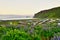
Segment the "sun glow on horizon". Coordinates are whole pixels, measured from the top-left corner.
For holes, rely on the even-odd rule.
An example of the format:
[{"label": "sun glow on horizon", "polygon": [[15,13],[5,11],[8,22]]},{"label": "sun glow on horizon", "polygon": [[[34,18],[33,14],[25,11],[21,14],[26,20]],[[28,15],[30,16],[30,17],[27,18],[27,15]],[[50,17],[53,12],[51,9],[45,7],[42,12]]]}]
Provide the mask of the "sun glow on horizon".
[{"label": "sun glow on horizon", "polygon": [[54,0],[44,0],[46,1],[42,0],[36,0],[38,1],[34,0],[0,0],[0,15],[33,15],[38,12],[42,10],[48,9],[51,8],[60,6],[60,0],[56,0],[58,1]]}]

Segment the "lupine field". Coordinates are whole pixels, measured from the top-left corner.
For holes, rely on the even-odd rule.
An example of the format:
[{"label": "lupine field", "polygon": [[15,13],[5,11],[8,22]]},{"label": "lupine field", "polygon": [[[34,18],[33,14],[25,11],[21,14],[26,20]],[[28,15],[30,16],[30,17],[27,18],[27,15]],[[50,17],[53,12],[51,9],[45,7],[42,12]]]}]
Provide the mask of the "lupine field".
[{"label": "lupine field", "polygon": [[60,22],[59,24],[60,20],[60,19],[38,19],[36,20],[12,20],[0,21],[0,40],[60,40]]}]

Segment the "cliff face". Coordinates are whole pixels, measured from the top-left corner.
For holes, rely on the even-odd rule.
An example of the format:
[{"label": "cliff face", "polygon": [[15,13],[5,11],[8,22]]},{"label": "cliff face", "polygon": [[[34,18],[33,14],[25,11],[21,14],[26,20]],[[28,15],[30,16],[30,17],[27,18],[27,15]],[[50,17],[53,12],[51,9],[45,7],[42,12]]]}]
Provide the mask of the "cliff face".
[{"label": "cliff face", "polygon": [[60,7],[56,7],[51,9],[41,11],[35,14],[34,17],[35,18],[60,18]]}]

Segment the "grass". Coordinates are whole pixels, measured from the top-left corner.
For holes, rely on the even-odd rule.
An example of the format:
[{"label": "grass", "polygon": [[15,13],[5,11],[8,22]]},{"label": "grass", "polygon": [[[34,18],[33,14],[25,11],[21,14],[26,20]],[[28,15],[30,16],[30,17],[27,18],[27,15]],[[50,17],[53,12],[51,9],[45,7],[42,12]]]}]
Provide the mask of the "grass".
[{"label": "grass", "polygon": [[[40,19],[39,21],[37,20],[22,20],[18,21],[14,20],[12,21],[1,21],[0,24],[0,39],[3,40],[49,40],[53,39],[54,40],[54,37],[58,37],[55,39],[60,39],[58,38],[60,35],[60,26],[58,24],[59,21],[57,20],[52,22],[46,21],[48,22],[43,22],[44,20],[41,21],[42,22],[44,23],[40,24],[39,25],[40,21]],[[35,25],[33,24],[35,23],[37,22],[39,23]],[[55,19],[54,18],[54,20],[55,20]]]}]

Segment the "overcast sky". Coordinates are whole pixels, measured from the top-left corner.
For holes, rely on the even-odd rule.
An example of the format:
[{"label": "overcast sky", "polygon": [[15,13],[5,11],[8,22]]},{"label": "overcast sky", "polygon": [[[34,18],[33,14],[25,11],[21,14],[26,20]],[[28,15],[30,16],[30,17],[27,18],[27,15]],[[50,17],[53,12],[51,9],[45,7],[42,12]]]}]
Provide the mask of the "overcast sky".
[{"label": "overcast sky", "polygon": [[0,14],[3,15],[33,15],[38,12],[42,10],[51,8],[60,6],[60,0],[0,0]]}]

